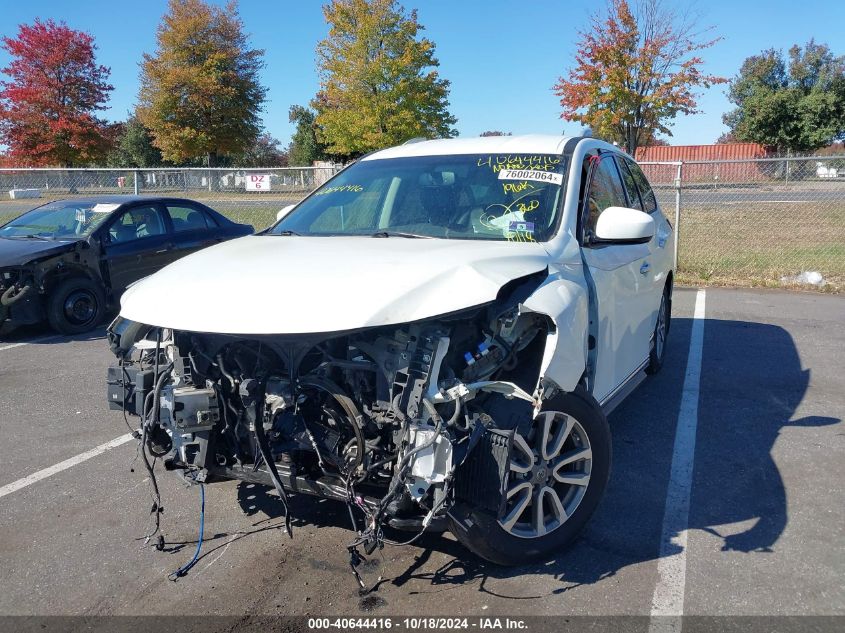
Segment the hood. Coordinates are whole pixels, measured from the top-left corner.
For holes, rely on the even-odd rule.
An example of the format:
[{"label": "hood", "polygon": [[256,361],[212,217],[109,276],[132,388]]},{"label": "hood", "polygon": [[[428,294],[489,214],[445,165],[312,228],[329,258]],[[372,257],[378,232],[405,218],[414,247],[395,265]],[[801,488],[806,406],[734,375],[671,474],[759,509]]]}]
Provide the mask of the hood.
[{"label": "hood", "polygon": [[72,250],[79,240],[63,241],[45,240],[26,238],[6,238],[0,237],[0,268],[20,266],[28,263],[34,260],[55,255]]},{"label": "hood", "polygon": [[190,255],[133,285],[123,294],[121,316],[137,322],[187,331],[239,334],[296,334],[330,332],[408,322],[452,312],[494,300],[500,288],[509,281],[544,269],[549,265],[549,256],[540,244],[458,240],[355,237],[310,237],[260,235],[235,239]]}]

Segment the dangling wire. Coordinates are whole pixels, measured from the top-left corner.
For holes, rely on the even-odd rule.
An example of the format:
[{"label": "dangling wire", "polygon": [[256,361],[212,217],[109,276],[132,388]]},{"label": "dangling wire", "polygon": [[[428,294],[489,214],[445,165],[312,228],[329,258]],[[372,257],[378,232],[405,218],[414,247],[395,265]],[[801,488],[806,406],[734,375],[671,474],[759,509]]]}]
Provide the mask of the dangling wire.
[{"label": "dangling wire", "polygon": [[204,532],[204,522],[205,500],[204,483],[199,483],[200,490],[201,504],[199,532],[197,547],[193,557],[190,561],[169,575],[168,579],[175,582],[179,578],[185,576],[192,567],[197,563],[203,542]]}]

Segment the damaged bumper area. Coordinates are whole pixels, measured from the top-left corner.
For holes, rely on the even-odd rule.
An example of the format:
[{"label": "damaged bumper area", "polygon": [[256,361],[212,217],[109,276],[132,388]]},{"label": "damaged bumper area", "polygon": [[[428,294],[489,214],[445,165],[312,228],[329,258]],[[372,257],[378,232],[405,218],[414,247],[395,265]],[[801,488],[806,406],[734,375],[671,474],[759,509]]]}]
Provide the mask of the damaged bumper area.
[{"label": "damaged bumper area", "polygon": [[43,307],[41,298],[36,290],[32,272],[25,268],[0,269],[0,326],[8,320],[16,324],[29,324],[39,322],[43,315]]},{"label": "damaged bumper area", "polygon": [[528,437],[544,396],[540,372],[550,324],[544,316],[520,310],[516,303],[500,302],[414,323],[327,334],[242,336],[169,330],[117,317],[108,330],[110,346],[119,361],[108,373],[108,398],[110,407],[138,417],[141,446],[154,483],[154,458],[192,484],[234,479],[275,487],[290,527],[289,496],[300,492],[346,503],[355,536],[348,548],[353,569],[367,555],[391,541],[383,531],[386,526],[420,533],[448,529],[452,511],[467,506],[497,521],[505,511],[511,456],[516,436]]}]

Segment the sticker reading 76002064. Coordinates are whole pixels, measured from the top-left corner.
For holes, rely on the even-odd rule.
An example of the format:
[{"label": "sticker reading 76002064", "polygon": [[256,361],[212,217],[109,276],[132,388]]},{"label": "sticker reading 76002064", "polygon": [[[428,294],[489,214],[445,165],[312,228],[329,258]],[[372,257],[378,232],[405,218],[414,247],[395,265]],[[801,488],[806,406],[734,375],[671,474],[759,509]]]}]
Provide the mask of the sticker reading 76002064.
[{"label": "sticker reading 76002064", "polygon": [[559,173],[548,172],[528,169],[521,169],[517,170],[511,169],[502,169],[498,175],[498,179],[505,180],[525,180],[552,183],[562,185],[563,175]]}]

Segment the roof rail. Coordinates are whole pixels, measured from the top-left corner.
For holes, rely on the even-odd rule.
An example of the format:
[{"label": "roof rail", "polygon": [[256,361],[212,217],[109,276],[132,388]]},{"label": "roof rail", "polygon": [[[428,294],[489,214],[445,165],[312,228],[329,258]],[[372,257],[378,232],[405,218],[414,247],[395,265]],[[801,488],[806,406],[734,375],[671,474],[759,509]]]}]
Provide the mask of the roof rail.
[{"label": "roof rail", "polygon": [[426,141],[432,139],[428,139],[423,137],[415,137],[404,142],[403,145],[405,145],[417,143]]}]

